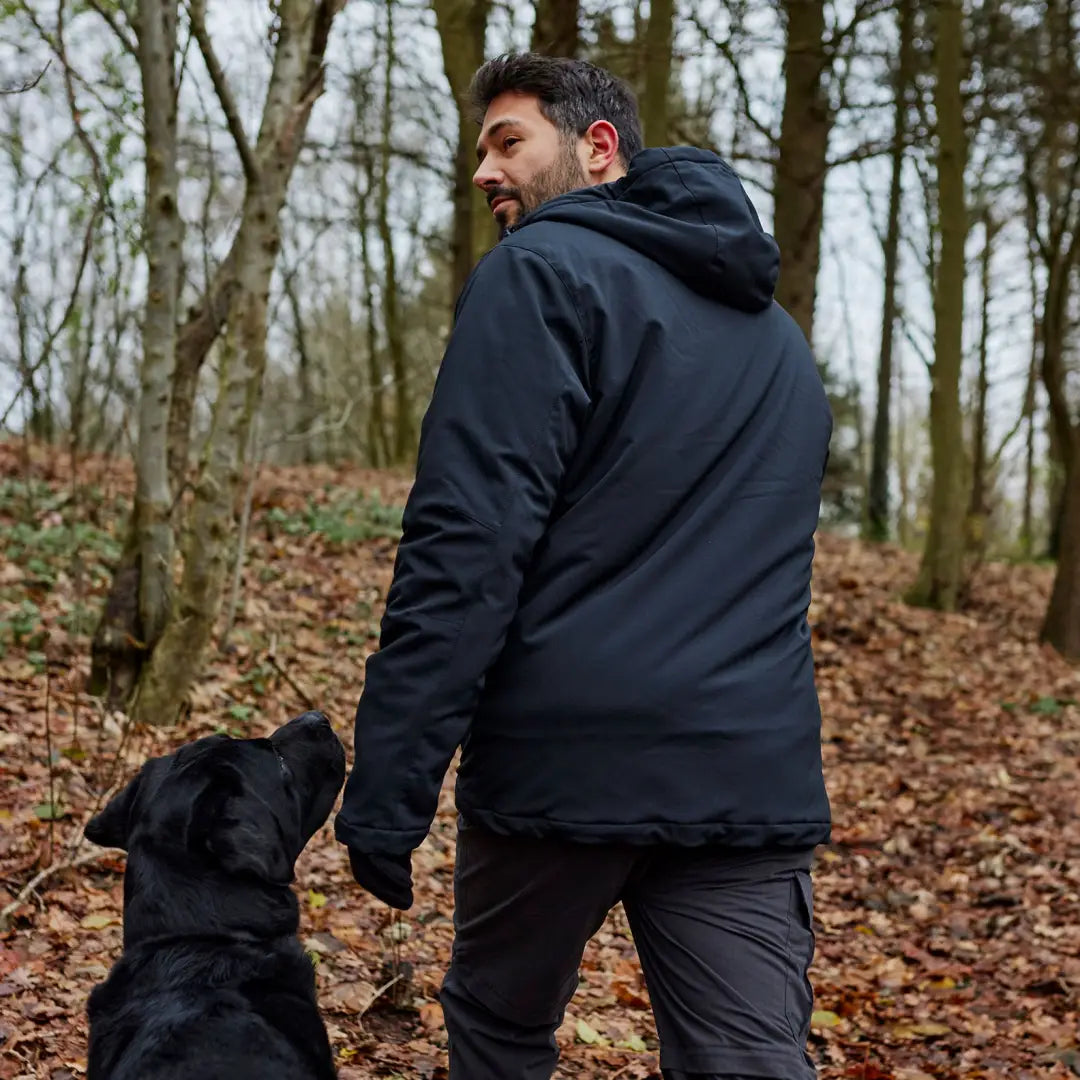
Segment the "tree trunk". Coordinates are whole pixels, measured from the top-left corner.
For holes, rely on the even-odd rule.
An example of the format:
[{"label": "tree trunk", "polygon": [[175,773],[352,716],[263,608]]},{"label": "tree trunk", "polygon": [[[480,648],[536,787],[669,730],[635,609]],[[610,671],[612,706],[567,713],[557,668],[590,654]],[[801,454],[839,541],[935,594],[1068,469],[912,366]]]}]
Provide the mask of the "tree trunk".
[{"label": "tree trunk", "polygon": [[869,480],[866,522],[866,537],[877,542],[888,540],[890,533],[889,501],[889,476],[891,441],[890,429],[893,352],[897,314],[896,285],[899,258],[900,216],[903,190],[902,179],[907,137],[908,91],[914,77],[914,0],[898,0],[899,46],[894,81],[894,128],[891,152],[891,174],[886,235],[883,249],[884,291],[881,340],[877,380],[877,398],[872,443],[872,460]]},{"label": "tree trunk", "polygon": [[142,333],[143,353],[137,444],[135,456],[136,489],[132,516],[120,566],[92,644],[91,693],[105,694],[110,708],[125,705],[148,655],[160,639],[168,619],[171,600],[174,543],[171,520],[171,498],[166,449],[171,385],[176,357],[177,301],[182,253],[182,223],[178,208],[176,86],[177,0],[140,0],[138,18],[138,56],[143,92],[145,155],[145,193],[144,232],[147,257],[147,299]]},{"label": "tree trunk", "polygon": [[935,349],[930,400],[931,447],[933,474],[929,529],[918,578],[908,597],[911,602],[947,611],[955,610],[961,601],[964,584],[964,524],[965,518],[963,421],[960,398],[967,220],[964,177],[967,153],[961,86],[963,74],[963,13],[961,0],[941,0],[936,48],[936,82],[934,96],[937,119],[937,176],[941,246],[934,287]]},{"label": "tree trunk", "polygon": [[173,723],[197,673],[222,602],[236,504],[251,427],[261,391],[266,361],[266,313],[271,280],[280,247],[278,219],[286,200],[288,185],[314,102],[323,89],[322,58],[332,22],[343,0],[281,0],[274,60],[258,138],[251,159],[240,225],[232,250],[237,270],[226,320],[227,328],[211,430],[194,496],[184,557],[184,573],[173,615],[140,683],[134,709],[135,720],[152,724]]},{"label": "tree trunk", "polygon": [[[1025,186],[1028,196],[1028,226],[1046,272],[1040,339],[1043,378],[1049,401],[1050,478],[1049,483],[1050,522],[1048,555],[1059,560],[1058,578],[1042,636],[1053,644],[1068,641],[1067,620],[1080,618],[1080,612],[1073,614],[1058,592],[1069,593],[1070,561],[1076,555],[1066,547],[1076,539],[1068,534],[1076,516],[1068,504],[1077,496],[1071,488],[1078,483],[1076,458],[1078,433],[1073,423],[1067,384],[1066,341],[1070,283],[1080,257],[1080,160],[1075,127],[1076,45],[1077,31],[1073,24],[1076,11],[1074,0],[1047,0],[1041,17],[1047,35],[1040,59],[1046,67],[1038,72],[1044,92],[1040,106],[1030,119],[1041,122],[1041,130],[1025,157]],[[1040,207],[1045,207],[1045,229],[1040,231]]]},{"label": "tree trunk", "polygon": [[237,272],[237,238],[225,259],[218,267],[202,301],[188,312],[188,318],[177,337],[175,374],[172,383],[172,395],[168,423],[168,468],[172,490],[179,494],[187,481],[189,462],[191,429],[195,396],[202,365],[223,328],[238,287]]},{"label": "tree trunk", "polygon": [[1070,435],[1070,445],[1067,452],[1058,563],[1050,600],[1042,629],[1041,638],[1069,660],[1080,660],[1080,477],[1078,470],[1080,447],[1075,432]]},{"label": "tree trunk", "polygon": [[546,55],[572,58],[577,56],[579,48],[579,0],[536,0],[531,46],[532,51]]},{"label": "tree trunk", "polygon": [[1023,558],[1029,560],[1033,557],[1034,548],[1033,525],[1033,508],[1035,481],[1035,388],[1037,376],[1037,361],[1034,348],[1025,394],[1024,412],[1026,423],[1024,490],[1020,539],[1020,550]]},{"label": "tree trunk", "polygon": [[[371,254],[371,224],[369,216],[375,201],[376,182],[372,151],[366,145],[364,137],[365,116],[369,113],[371,93],[362,76],[355,75],[351,95],[353,106],[353,138],[356,145],[365,147],[356,169],[354,186],[353,229],[360,242],[360,263],[364,316],[364,335],[367,371],[368,401],[365,422],[365,433],[367,464],[374,468],[385,466],[392,457],[386,419],[386,393],[379,342],[379,320],[375,288],[375,271]],[[350,339],[354,328],[350,312],[348,319]],[[350,264],[350,289],[352,285],[354,265]]]},{"label": "tree trunk", "polygon": [[484,47],[490,0],[433,0],[443,57],[444,69],[458,110],[458,139],[455,157],[453,198],[452,267],[449,304],[454,309],[459,295],[480,254],[490,246],[495,236],[492,216],[483,196],[471,181],[476,165],[475,151],[478,129],[469,111],[468,90],[473,75],[484,61]]},{"label": "tree trunk", "polygon": [[1035,475],[1036,389],[1040,365],[1041,321],[1038,315],[1039,290],[1038,285],[1036,237],[1029,236],[1029,254],[1032,309],[1032,344],[1024,403],[1024,414],[1026,421],[1025,478],[1020,545],[1021,554],[1026,559],[1032,559],[1034,550],[1033,511]]},{"label": "tree trunk", "polygon": [[[1073,269],[1080,258],[1080,231],[1073,230],[1071,242],[1057,253],[1050,265],[1043,312],[1041,339],[1044,381],[1049,397],[1053,439],[1061,464],[1061,491],[1051,541],[1056,547],[1057,570],[1041,637],[1069,660],[1080,660],[1080,429],[1072,422],[1067,393],[1066,337],[1068,330],[1068,295]],[[1080,230],[1080,219],[1073,226]]]},{"label": "tree trunk", "polygon": [[645,88],[642,115],[645,146],[668,146],[668,111],[672,64],[674,0],[650,0],[650,12],[645,37]]},{"label": "tree trunk", "polygon": [[[1068,303],[1071,274],[1080,252],[1080,233],[1075,233],[1067,248],[1063,248],[1064,230],[1060,230],[1057,247],[1048,253],[1047,278],[1039,337],[1041,349],[1043,380],[1049,400],[1049,441],[1051,472],[1049,485],[1050,525],[1048,556],[1061,558],[1067,503],[1070,497],[1070,473],[1075,435],[1067,391],[1066,338],[1068,331]],[[1074,228],[1080,229],[1079,213]]]},{"label": "tree trunk", "polygon": [[989,513],[987,490],[988,451],[987,444],[987,411],[989,384],[988,369],[988,342],[990,331],[990,272],[994,240],[999,227],[988,208],[983,211],[984,244],[980,262],[981,303],[977,390],[972,452],[972,476],[967,528],[967,549],[981,560],[986,548],[986,526]]},{"label": "tree trunk", "polygon": [[[371,258],[368,223],[365,219],[363,207],[358,203],[357,210],[358,220],[357,225],[361,242],[362,275],[366,315],[366,349],[368,369],[368,382],[371,394],[367,421],[367,443],[369,464],[376,468],[386,465],[391,459],[391,447],[386,425],[385,393],[384,378],[378,338],[378,316],[375,293],[375,272]],[[367,179],[366,195],[372,193],[375,187],[374,175],[370,160],[364,162]]]},{"label": "tree trunk", "polygon": [[391,136],[393,116],[393,71],[396,60],[396,52],[393,13],[394,0],[386,0],[386,27],[382,136],[377,199],[377,225],[383,253],[383,304],[386,339],[394,385],[394,426],[393,461],[397,464],[405,463],[415,455],[417,440],[400,314],[400,294],[392,229],[389,214],[389,174],[391,158]]},{"label": "tree trunk", "polygon": [[827,62],[823,36],[825,25],[824,0],[782,0],[788,30],[784,63],[785,95],[774,181],[774,234],[781,253],[781,269],[775,299],[791,314],[811,344],[820,254],[820,243],[829,136],[833,119],[825,90],[824,75]]},{"label": "tree trunk", "polygon": [[321,448],[325,452],[321,455],[314,430],[319,411],[315,381],[315,361],[309,349],[300,298],[296,288],[295,277],[292,273],[284,275],[284,291],[289,302],[294,326],[294,340],[297,357],[300,398],[300,425],[304,434],[302,446],[302,460],[308,465],[327,458],[326,445]]},{"label": "tree trunk", "polygon": [[911,540],[910,529],[911,484],[909,476],[908,429],[906,409],[906,393],[902,363],[897,362],[897,408],[896,457],[898,477],[898,490],[899,502],[897,514],[897,539],[902,548],[907,549]]},{"label": "tree trunk", "polygon": [[[192,415],[199,374],[212,346],[222,332],[239,288],[239,256],[245,240],[238,231],[227,255],[216,269],[201,301],[189,310],[187,320],[178,334],[176,364],[169,421],[169,471],[174,492],[181,490],[188,472]],[[328,35],[335,15],[343,8],[345,0],[318,0],[306,85],[312,93],[321,86],[321,68]],[[303,142],[302,137],[288,147],[291,158],[281,160],[280,167],[290,176]],[[260,129],[258,146],[263,146],[263,130]],[[309,111],[314,100],[300,105]],[[307,118],[305,114],[302,125],[306,129]]]},{"label": "tree trunk", "polygon": [[1047,436],[1048,450],[1046,462],[1047,474],[1046,488],[1047,494],[1046,543],[1042,558],[1056,562],[1060,554],[1066,489],[1066,448],[1062,446],[1058,428],[1053,422],[1053,418],[1049,416],[1047,424]]}]

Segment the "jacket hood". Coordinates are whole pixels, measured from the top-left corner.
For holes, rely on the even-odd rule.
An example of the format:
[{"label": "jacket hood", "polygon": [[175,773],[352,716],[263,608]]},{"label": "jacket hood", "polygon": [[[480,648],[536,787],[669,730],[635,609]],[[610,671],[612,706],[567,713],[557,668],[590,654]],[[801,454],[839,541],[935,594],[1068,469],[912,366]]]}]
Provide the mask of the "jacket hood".
[{"label": "jacket hood", "polygon": [[771,304],[779,270],[779,250],[773,238],[763,230],[753,205],[731,167],[712,152],[690,147],[646,148],[634,157],[627,174],[614,182],[569,193],[546,202],[522,220],[515,232],[537,221],[558,221],[578,225],[610,236],[654,260],[699,293],[743,311],[758,312]]}]

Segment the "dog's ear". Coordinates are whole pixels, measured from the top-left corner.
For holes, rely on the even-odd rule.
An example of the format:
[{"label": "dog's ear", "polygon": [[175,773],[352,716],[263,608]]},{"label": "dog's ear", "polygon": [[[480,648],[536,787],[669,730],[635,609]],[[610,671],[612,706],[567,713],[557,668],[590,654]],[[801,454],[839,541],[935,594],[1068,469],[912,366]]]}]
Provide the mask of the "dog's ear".
[{"label": "dog's ear", "polygon": [[140,770],[139,774],[111,799],[108,804],[87,823],[84,830],[85,837],[99,846],[127,849],[131,823],[131,812],[138,795],[145,770]]},{"label": "dog's ear", "polygon": [[299,853],[296,837],[289,835],[296,830],[287,827],[260,794],[249,786],[240,772],[229,765],[226,775],[220,771],[200,804],[199,814],[205,834],[205,846],[220,866],[230,874],[251,875],[272,884],[288,884],[293,880],[295,859]]}]

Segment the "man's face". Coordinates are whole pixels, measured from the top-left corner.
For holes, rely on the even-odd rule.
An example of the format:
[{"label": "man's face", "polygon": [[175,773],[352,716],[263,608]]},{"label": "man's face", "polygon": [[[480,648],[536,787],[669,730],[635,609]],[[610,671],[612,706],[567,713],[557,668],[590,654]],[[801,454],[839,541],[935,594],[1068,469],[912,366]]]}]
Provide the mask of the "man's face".
[{"label": "man's face", "polygon": [[516,92],[507,92],[493,99],[486,112],[477,146],[478,167],[473,178],[474,183],[483,190],[497,222],[504,231],[548,199],[588,186],[591,182],[578,154],[580,140],[568,141],[540,111],[538,99],[533,95]]}]

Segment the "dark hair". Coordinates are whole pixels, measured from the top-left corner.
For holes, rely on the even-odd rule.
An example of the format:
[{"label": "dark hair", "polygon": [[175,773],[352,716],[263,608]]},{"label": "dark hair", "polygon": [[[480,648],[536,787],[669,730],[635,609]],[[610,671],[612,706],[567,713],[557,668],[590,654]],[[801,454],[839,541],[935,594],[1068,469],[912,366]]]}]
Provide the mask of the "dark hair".
[{"label": "dark hair", "polygon": [[474,75],[468,94],[475,119],[480,124],[490,103],[501,94],[512,91],[536,95],[542,114],[563,134],[572,138],[583,135],[592,123],[602,119],[614,125],[619,138],[619,153],[625,167],[644,145],[636,98],[628,85],[606,70],[581,60],[525,52],[504,54],[485,63]]}]

